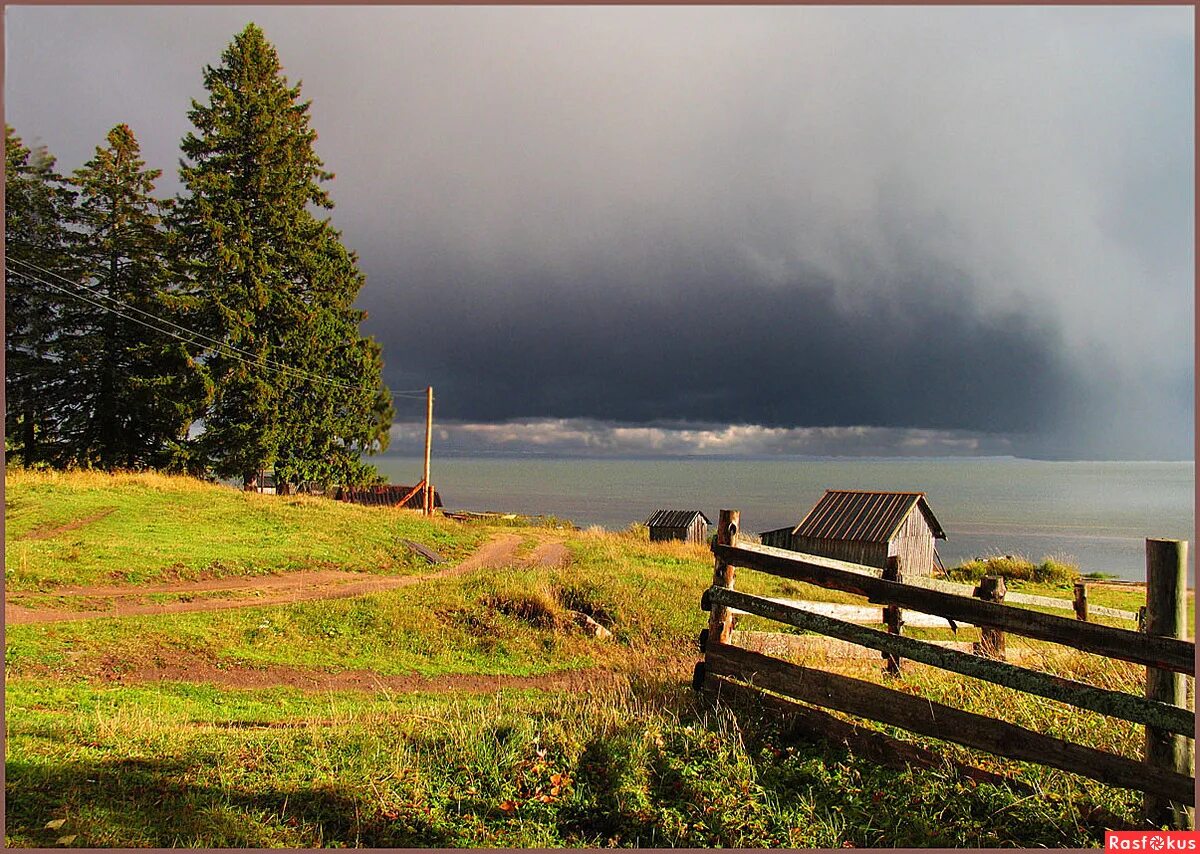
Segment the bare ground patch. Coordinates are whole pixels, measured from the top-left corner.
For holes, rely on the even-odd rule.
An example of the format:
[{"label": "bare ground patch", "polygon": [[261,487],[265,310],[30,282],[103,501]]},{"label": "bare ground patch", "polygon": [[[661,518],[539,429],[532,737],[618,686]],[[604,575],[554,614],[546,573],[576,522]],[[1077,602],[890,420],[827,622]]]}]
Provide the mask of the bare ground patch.
[{"label": "bare ground patch", "polygon": [[546,567],[561,567],[567,565],[571,559],[570,552],[561,541],[546,541],[537,546],[528,558],[528,564]]},{"label": "bare ground patch", "polygon": [[[4,619],[11,624],[61,622],[100,618],[209,611],[224,609],[288,604],[304,601],[353,597],[465,574],[483,568],[520,564],[542,567],[560,567],[570,563],[570,553],[561,541],[542,541],[524,560],[514,558],[522,540],[518,534],[496,536],[459,564],[435,572],[409,576],[381,576],[333,569],[309,570],[267,576],[171,581],[153,584],[61,587],[48,594],[7,594]],[[179,602],[146,602],[145,597],[152,595],[179,596]],[[70,524],[76,528],[113,511],[109,511]],[[47,598],[56,604],[47,606]],[[67,530],[68,525],[54,530]],[[62,600],[76,600],[69,604]]]}]

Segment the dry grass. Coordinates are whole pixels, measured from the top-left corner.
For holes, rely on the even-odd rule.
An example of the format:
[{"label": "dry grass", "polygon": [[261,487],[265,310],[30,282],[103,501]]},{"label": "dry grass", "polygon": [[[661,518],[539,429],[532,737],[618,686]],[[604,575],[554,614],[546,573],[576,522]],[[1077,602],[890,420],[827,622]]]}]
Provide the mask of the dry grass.
[{"label": "dry grass", "polygon": [[539,584],[530,588],[508,586],[484,595],[481,602],[484,606],[507,616],[518,619],[536,628],[553,630],[567,626],[571,622],[564,608],[555,597],[548,585]]},{"label": "dry grass", "polygon": [[167,474],[151,471],[127,471],[105,472],[87,469],[30,469],[14,466],[7,469],[5,475],[6,489],[50,487],[64,487],[74,490],[132,488],[150,490],[158,492],[182,492],[193,493],[216,492],[228,493],[232,488],[224,485],[205,481],[189,476]]}]

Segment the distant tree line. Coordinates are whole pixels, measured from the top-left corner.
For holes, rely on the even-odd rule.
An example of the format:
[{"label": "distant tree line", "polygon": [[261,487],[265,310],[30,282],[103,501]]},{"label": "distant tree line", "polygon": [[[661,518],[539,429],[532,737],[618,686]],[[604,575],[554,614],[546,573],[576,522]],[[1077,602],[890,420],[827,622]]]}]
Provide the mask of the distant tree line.
[{"label": "distant tree line", "polygon": [[194,101],[188,115],[195,129],[183,138],[179,173],[184,189],[174,200],[154,196],[161,170],[147,168],[132,130],[122,123],[113,128],[91,159],[68,177],[57,173],[55,158],[43,148],[30,148],[6,125],[5,216],[6,260],[6,456],[20,464],[125,469],[153,468],[240,480],[253,488],[259,471],[273,467],[277,483],[365,483],[379,478],[361,456],[385,449],[393,413],[391,396],[382,381],[382,348],[358,332],[365,313],[352,307],[365,279],[326,215],[334,205],[321,184],[333,178],[316,155],[308,104],[284,76],[276,50],[251,23],[227,46],[219,66],[203,69],[207,103]]}]

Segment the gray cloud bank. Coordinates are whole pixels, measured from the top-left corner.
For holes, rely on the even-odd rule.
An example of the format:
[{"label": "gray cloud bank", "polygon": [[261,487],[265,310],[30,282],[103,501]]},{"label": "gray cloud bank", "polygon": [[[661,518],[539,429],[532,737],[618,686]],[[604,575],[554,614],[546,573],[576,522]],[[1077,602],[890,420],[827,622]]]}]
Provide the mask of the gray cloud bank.
[{"label": "gray cloud bank", "polygon": [[653,453],[924,453],[1005,453],[1057,457],[1192,458],[1194,333],[1194,12],[1188,8],[428,8],[16,8],[8,10],[7,118],[27,137],[40,137],[73,169],[118,120],[132,123],[151,162],[171,171],[201,71],[248,19],[256,20],[278,46],[289,77],[303,79],[338,206],[334,216],[369,277],[362,299],[396,388],[436,385],[439,416],[464,447]]},{"label": "gray cloud bank", "polygon": [[[525,419],[502,422],[448,422],[439,419],[433,435],[438,456],[471,456],[491,454],[537,456],[641,457],[714,456],[765,457],[790,456],[944,457],[951,456],[999,456],[1011,454],[1011,441],[993,434],[974,434],[964,431],[852,427],[771,428],[753,425],[619,424],[591,419]],[[398,422],[392,429],[392,453],[415,455],[423,453],[425,422]]]}]

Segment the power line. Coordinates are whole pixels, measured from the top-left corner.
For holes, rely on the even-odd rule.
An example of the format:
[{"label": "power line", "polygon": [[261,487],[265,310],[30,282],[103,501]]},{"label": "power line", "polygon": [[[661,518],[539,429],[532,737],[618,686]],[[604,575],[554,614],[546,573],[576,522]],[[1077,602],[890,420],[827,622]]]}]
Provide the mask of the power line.
[{"label": "power line", "polygon": [[[226,350],[226,356],[240,362],[258,367],[267,367],[280,372],[319,383],[352,390],[374,391],[371,387],[363,385],[355,386],[315,375],[265,358],[265,366],[238,355],[239,353],[253,356],[253,354],[160,318],[150,313],[129,305],[116,298],[99,293],[50,271],[45,272],[80,288],[89,294],[109,300],[128,310],[135,311],[159,323],[182,331],[193,337],[188,338],[121,311],[96,300],[88,298],[77,291],[66,288],[23,270],[6,267],[6,272],[17,275],[46,286],[105,311],[164,335],[194,346],[202,346],[198,338],[210,342],[218,348]],[[416,390],[391,392],[393,397],[417,398],[424,395]],[[6,259],[40,269],[35,265],[15,259]]]},{"label": "power line", "polygon": [[[112,302],[128,311],[133,311],[161,324],[170,326],[195,338],[210,342],[229,351],[240,353],[252,359],[258,360],[256,354],[161,318],[135,306],[130,305],[117,298],[88,287],[82,283],[23,259],[17,258],[6,258],[6,260],[20,264],[56,278],[74,287],[78,287],[92,295]],[[290,366],[286,366],[269,359],[263,359],[266,364],[273,365],[283,371],[289,371],[308,378],[333,384],[352,389],[359,387],[309,375]],[[394,397],[422,397],[427,393],[425,389],[391,391]]]},{"label": "power line", "polygon": [[[95,290],[52,271],[21,259],[13,258],[9,260],[54,277],[95,297],[106,300],[119,306],[126,311],[131,311],[148,318],[159,324],[171,327],[192,337],[188,343],[196,344],[198,339],[229,351],[227,355],[234,353],[239,353],[251,359],[247,364],[257,364],[257,355],[251,352],[164,319],[112,296]],[[312,375],[298,369],[264,358],[263,362],[267,365],[295,376],[312,380],[347,389],[367,388]],[[115,310],[111,311],[128,320],[134,319]],[[58,289],[76,296],[75,292],[59,288]],[[50,282],[41,282],[54,287]],[[165,330],[158,329],[158,331],[168,334]],[[24,274],[33,278],[29,273]]]},{"label": "power line", "polygon": [[[196,339],[207,341],[219,348],[224,348],[228,354],[239,353],[253,360],[247,364],[257,364],[257,356],[253,353],[164,319],[112,296],[98,291],[55,272],[19,258],[5,259],[54,277],[72,286],[77,287],[91,295],[114,303],[127,311],[133,311],[160,324],[172,327]],[[357,386],[319,377],[264,357],[264,364],[291,375],[347,389],[369,389],[365,386]],[[424,395],[424,389],[391,392],[393,397],[406,397],[417,398]],[[137,320],[115,311],[112,312],[129,320]],[[15,271],[35,279],[31,274]],[[196,340],[190,340],[186,343],[198,344]],[[169,335],[165,330],[155,329]]]},{"label": "power line", "polygon": [[[7,273],[13,273],[54,289],[129,321],[189,344],[198,345],[200,342],[154,325],[138,318],[124,313],[105,304],[84,296],[78,293],[20,270],[7,269]],[[286,366],[278,366],[266,359],[266,367],[321,382],[333,382],[326,379],[307,374]],[[229,352],[224,354],[233,359],[248,364],[258,366],[258,363]],[[221,342],[216,342],[217,347],[241,352],[245,352]],[[367,388],[361,387],[349,386],[349,388]]]}]

